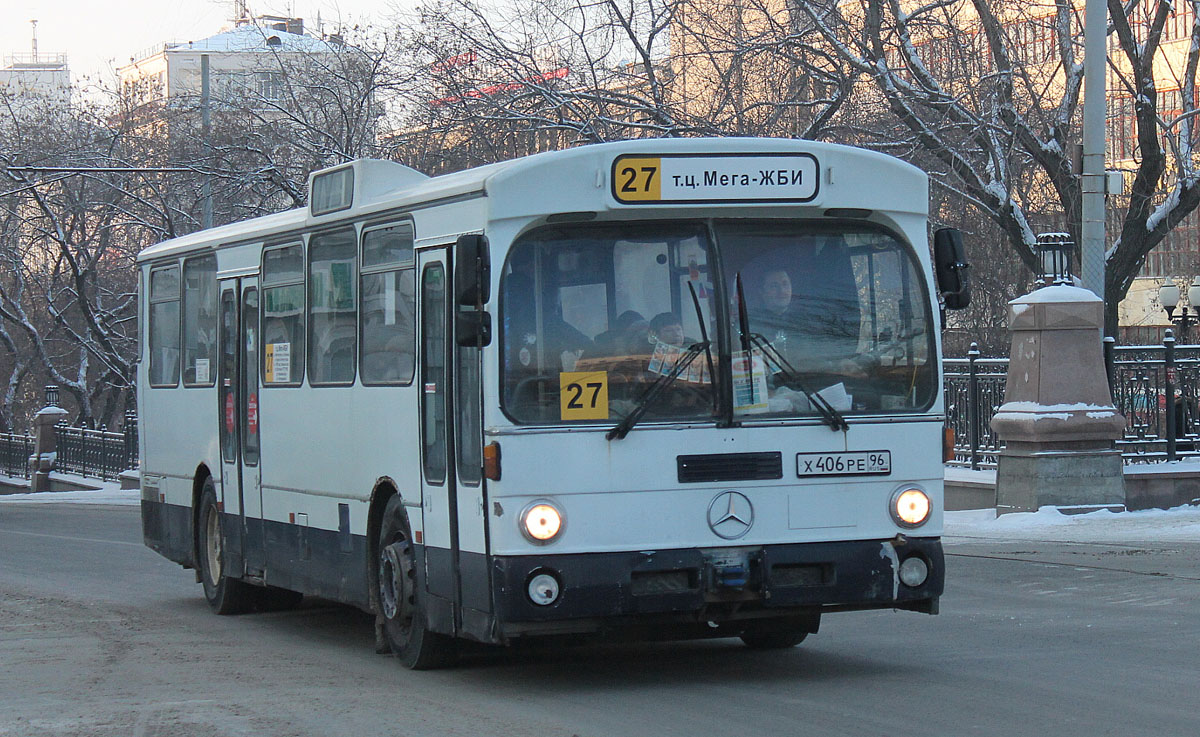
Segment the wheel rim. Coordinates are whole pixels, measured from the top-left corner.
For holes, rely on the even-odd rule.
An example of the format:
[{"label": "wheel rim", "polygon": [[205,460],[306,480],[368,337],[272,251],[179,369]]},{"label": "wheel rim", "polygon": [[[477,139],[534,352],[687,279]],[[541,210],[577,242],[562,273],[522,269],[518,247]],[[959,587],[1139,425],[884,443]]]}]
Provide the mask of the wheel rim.
[{"label": "wheel rim", "polygon": [[221,573],[221,565],[222,555],[219,514],[215,506],[210,506],[207,511],[206,520],[205,548],[207,567],[210,581],[214,586],[219,581]]},{"label": "wheel rim", "polygon": [[414,589],[413,585],[414,571],[411,555],[411,549],[406,540],[401,539],[384,546],[380,552],[379,579],[379,589],[382,612],[387,619],[396,622],[406,634],[412,622],[414,600]]}]

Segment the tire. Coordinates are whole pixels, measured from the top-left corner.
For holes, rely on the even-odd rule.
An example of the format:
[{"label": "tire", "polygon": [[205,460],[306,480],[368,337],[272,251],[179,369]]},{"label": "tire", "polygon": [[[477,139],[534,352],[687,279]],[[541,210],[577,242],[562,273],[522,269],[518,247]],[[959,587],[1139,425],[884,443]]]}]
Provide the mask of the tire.
[{"label": "tire", "polygon": [[197,565],[206,599],[211,609],[217,614],[224,615],[243,613],[251,609],[255,603],[257,592],[254,587],[238,579],[226,576],[224,572],[224,539],[221,533],[222,526],[221,513],[217,504],[214,484],[210,476],[205,480],[200,500],[199,510],[196,520],[195,539],[197,543]]},{"label": "tire", "polygon": [[759,632],[745,632],[739,637],[748,648],[760,650],[788,649],[794,647],[804,641],[809,636],[807,632],[776,631],[776,632],[763,631]]},{"label": "tire", "polygon": [[385,644],[407,668],[417,670],[435,669],[453,664],[457,655],[456,643],[451,637],[428,631],[421,595],[418,590],[415,559],[410,530],[400,495],[394,495],[388,501],[382,517],[378,545],[378,555],[373,567],[372,580],[376,582],[378,597],[378,616]]},{"label": "tire", "polygon": [[765,621],[748,627],[741,632],[740,637],[744,644],[751,649],[766,650],[789,649],[803,642],[809,634],[819,631],[820,613],[816,612],[810,614],[776,621]]}]

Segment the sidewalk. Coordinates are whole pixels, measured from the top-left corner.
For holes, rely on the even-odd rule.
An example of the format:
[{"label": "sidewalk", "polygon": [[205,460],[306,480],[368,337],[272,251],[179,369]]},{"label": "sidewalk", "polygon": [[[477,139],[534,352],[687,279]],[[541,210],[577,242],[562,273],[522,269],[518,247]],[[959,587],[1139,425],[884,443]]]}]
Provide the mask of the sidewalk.
[{"label": "sidewalk", "polygon": [[944,537],[949,544],[956,538],[968,538],[1013,541],[1017,540],[1092,543],[1159,543],[1182,542],[1200,543],[1200,506],[1182,506],[1166,510],[1154,509],[1116,513],[1104,510],[1083,514],[1067,515],[1050,506],[1033,513],[1010,513],[997,518],[992,508],[945,512]]},{"label": "sidewalk", "polygon": [[[53,473],[52,478],[76,485],[96,488],[73,491],[52,491],[35,494],[31,493],[0,493],[0,503],[74,503],[140,506],[140,491],[136,489],[121,490],[119,480],[106,482],[97,479],[68,474]],[[18,477],[11,477],[0,475],[0,485],[8,487],[17,486],[28,488],[28,480]]]}]

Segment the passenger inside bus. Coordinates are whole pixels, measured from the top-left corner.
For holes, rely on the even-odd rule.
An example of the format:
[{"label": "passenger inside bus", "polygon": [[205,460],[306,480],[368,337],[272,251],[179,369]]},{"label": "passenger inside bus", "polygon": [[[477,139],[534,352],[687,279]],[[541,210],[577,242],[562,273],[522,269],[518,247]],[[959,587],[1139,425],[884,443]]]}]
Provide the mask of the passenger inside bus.
[{"label": "passenger inside bus", "polygon": [[681,320],[673,312],[664,312],[655,316],[650,322],[650,330],[649,337],[650,341],[655,343],[660,342],[673,346],[684,346],[686,342]]}]

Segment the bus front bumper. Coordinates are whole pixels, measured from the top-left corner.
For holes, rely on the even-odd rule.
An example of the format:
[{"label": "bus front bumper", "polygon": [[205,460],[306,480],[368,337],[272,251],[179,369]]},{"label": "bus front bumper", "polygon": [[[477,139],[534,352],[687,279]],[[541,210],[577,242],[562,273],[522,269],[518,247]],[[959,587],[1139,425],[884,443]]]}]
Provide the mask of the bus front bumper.
[{"label": "bus front bumper", "polygon": [[[503,639],[531,635],[618,630],[642,625],[702,625],[718,635],[728,624],[753,620],[787,620],[827,611],[893,608],[935,613],[944,585],[944,559],[940,538],[907,538],[899,536],[895,539],[630,552],[493,557],[494,602]],[[535,604],[530,595],[530,583],[542,573],[554,577],[559,592],[552,604]],[[912,586],[901,580],[901,566],[910,558],[918,558],[929,571],[924,581]],[[912,569],[922,567],[908,563],[906,580],[913,581]]]}]

